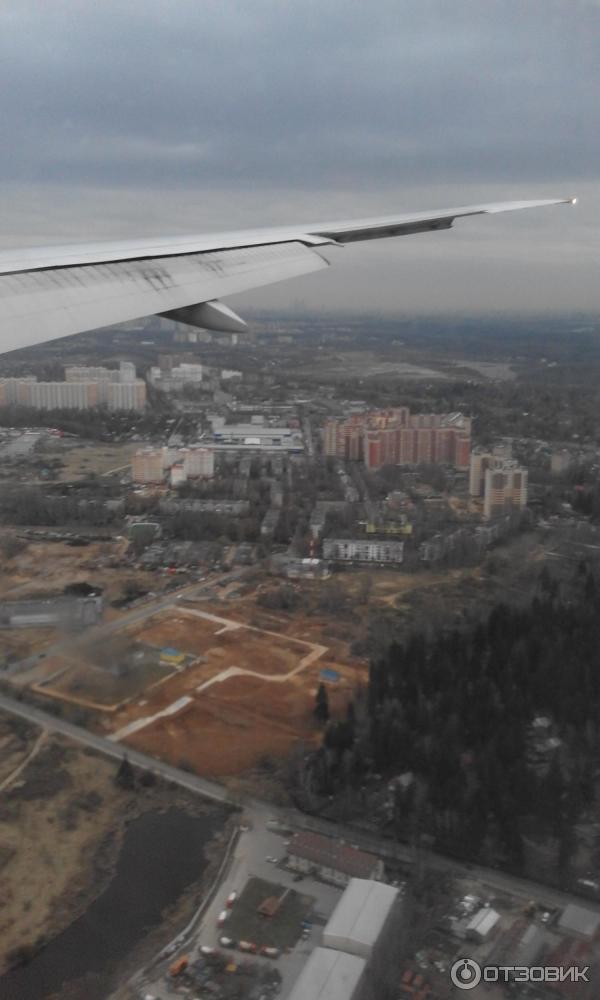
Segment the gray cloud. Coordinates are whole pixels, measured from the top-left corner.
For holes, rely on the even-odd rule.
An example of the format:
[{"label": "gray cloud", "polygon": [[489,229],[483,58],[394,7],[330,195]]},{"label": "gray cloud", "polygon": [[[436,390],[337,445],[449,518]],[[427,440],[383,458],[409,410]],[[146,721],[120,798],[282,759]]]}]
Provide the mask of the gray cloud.
[{"label": "gray cloud", "polygon": [[[106,0],[93,6],[88,0],[9,0],[0,9],[0,127],[4,139],[0,170],[1,241],[6,245],[35,240],[122,236],[148,232],[222,228],[333,215],[350,216],[506,197],[585,194],[580,211],[475,222],[455,233],[346,252],[338,272],[307,279],[299,287],[308,304],[394,307],[398,277],[386,273],[386,260],[399,261],[410,280],[403,307],[427,308],[423,298],[436,275],[436,307],[477,308],[512,303],[514,308],[598,307],[596,225],[600,218],[600,58],[600,7],[588,0],[373,0],[201,0]],[[259,302],[288,302],[298,292],[291,285],[283,291],[257,293]]]}]

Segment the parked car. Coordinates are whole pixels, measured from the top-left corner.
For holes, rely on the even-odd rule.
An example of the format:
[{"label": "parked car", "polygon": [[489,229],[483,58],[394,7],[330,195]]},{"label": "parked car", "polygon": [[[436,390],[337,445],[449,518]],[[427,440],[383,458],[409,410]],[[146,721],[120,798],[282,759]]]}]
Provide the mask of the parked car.
[{"label": "parked car", "polygon": [[237,899],[237,891],[232,891],[227,898],[226,905],[228,908],[232,908],[234,904]]},{"label": "parked car", "polygon": [[238,948],[243,952],[254,954],[258,953],[257,952],[257,946],[254,942],[250,942],[242,940],[238,944]]},{"label": "parked car", "polygon": [[220,945],[226,948],[235,948],[236,944],[234,940],[230,938],[225,936],[220,936],[219,941]]},{"label": "parked car", "polygon": [[262,946],[260,949],[260,954],[266,957],[273,958],[273,959],[279,957],[280,952],[278,948],[266,946]]}]

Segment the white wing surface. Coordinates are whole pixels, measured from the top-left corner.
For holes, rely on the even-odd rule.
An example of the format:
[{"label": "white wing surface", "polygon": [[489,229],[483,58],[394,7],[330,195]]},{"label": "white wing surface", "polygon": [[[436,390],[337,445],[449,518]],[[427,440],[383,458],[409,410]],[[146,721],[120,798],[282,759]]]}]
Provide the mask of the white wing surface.
[{"label": "white wing surface", "polygon": [[240,330],[244,322],[218,300],[222,297],[327,267],[328,263],[318,249],[354,242],[450,228],[456,218],[570,203],[575,199],[507,202],[385,217],[179,237],[61,247],[30,248],[0,252],[0,353],[157,313],[209,329]]}]

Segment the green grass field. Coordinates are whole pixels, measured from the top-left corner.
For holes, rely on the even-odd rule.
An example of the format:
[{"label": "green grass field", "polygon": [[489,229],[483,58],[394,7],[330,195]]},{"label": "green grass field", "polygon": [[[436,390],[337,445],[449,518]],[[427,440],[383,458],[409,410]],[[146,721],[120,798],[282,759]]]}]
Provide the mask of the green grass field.
[{"label": "green grass field", "polygon": [[[229,918],[223,929],[223,934],[237,941],[245,940],[253,942],[259,947],[263,946],[276,947],[282,950],[294,946],[300,937],[302,928],[302,922],[311,912],[314,901],[313,897],[307,896],[273,883],[257,878],[251,878],[231,910]],[[258,911],[260,904],[268,897],[281,897],[285,892],[285,896],[275,916],[269,918],[261,915]]]}]

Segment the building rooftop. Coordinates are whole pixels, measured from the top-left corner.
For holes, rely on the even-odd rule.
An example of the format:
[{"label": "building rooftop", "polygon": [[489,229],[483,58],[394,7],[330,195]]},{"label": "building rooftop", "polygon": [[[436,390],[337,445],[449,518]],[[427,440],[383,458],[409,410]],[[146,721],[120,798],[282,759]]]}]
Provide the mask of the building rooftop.
[{"label": "building rooftop", "polygon": [[289,1000],[337,1000],[351,1000],[355,995],[366,964],[365,959],[332,949],[317,947],[313,952],[304,967],[290,995]]},{"label": "building rooftop", "polygon": [[324,930],[324,942],[354,953],[355,948],[364,948],[367,952],[374,946],[380,934],[398,895],[398,890],[390,886],[371,880],[352,878],[331,916]]},{"label": "building rooftop", "polygon": [[352,847],[339,841],[310,832],[301,832],[294,836],[288,849],[290,855],[300,857],[317,865],[324,866],[343,873],[355,878],[369,878],[379,860],[376,856]]},{"label": "building rooftop", "polygon": [[573,932],[580,935],[588,937],[593,937],[600,926],[600,916],[597,912],[575,904],[568,904],[558,921],[558,925],[561,929]]}]

